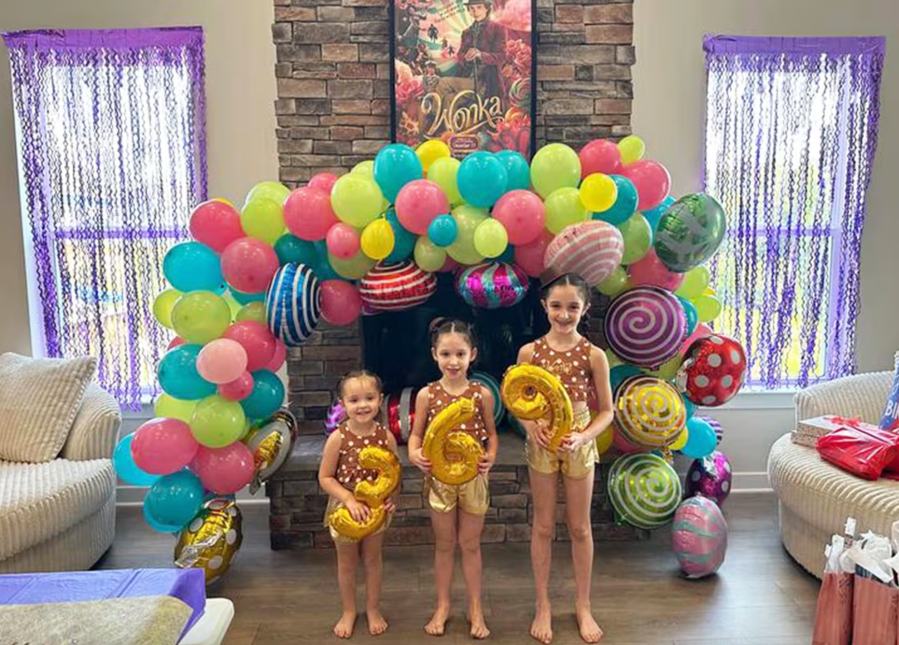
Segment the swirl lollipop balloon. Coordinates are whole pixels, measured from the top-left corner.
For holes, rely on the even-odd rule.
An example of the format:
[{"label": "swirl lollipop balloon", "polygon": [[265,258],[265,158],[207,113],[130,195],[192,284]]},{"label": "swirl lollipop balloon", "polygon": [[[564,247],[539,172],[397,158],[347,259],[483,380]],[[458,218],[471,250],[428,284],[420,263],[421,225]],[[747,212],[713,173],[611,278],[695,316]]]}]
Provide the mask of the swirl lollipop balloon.
[{"label": "swirl lollipop balloon", "polygon": [[683,307],[675,295],[661,288],[644,286],[628,290],[614,299],[608,309],[604,324],[606,338],[612,351],[624,361],[642,367],[658,367],[678,354],[687,336],[687,322]]},{"label": "swirl lollipop balloon", "polygon": [[618,429],[629,442],[646,448],[655,449],[667,447],[675,443],[683,431],[686,421],[686,410],[680,395],[674,387],[667,382],[657,378],[648,376],[636,376],[626,379],[619,387],[615,403],[615,422]]},{"label": "swirl lollipop balloon", "polygon": [[675,470],[662,458],[654,454],[636,453],[618,459],[613,465],[609,473],[608,494],[614,509],[623,520],[638,528],[650,530],[658,528],[670,522],[681,500],[682,492],[680,480]]}]

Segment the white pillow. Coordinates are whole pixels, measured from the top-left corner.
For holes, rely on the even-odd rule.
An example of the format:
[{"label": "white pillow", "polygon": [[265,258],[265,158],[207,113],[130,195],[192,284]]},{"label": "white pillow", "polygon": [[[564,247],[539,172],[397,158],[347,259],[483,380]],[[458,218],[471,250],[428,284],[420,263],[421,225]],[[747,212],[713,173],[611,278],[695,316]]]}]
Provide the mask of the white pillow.
[{"label": "white pillow", "polygon": [[70,359],[35,359],[11,353],[0,355],[0,460],[35,463],[47,462],[57,457],[66,441],[76,415],[82,403],[86,387],[92,380],[97,366],[96,359],[89,357]]}]

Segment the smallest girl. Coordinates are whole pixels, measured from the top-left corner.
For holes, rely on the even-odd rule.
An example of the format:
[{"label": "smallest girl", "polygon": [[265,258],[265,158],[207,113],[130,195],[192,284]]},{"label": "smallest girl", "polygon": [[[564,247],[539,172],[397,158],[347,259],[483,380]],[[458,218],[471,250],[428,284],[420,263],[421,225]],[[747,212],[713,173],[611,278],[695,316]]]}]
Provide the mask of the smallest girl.
[{"label": "smallest girl", "polygon": [[[336,546],[339,588],[344,612],[332,631],[338,638],[352,637],[356,619],[356,580],[360,556],[364,565],[367,598],[366,609],[369,630],[372,635],[379,635],[387,630],[388,625],[379,609],[382,578],[382,552],[384,527],[359,541],[341,536],[328,525],[331,514],[341,507],[346,507],[353,519],[359,521],[367,520],[370,514],[369,507],[354,497],[355,485],[364,480],[373,481],[378,472],[359,467],[359,453],[365,446],[377,446],[397,453],[395,438],[377,421],[382,398],[382,384],[380,378],[369,372],[362,370],[347,373],[338,384],[338,396],[345,409],[347,418],[330,436],[326,442],[319,471],[319,484],[330,496],[325,516],[325,523]],[[387,500],[384,505],[391,515],[395,509],[393,500]]]}]

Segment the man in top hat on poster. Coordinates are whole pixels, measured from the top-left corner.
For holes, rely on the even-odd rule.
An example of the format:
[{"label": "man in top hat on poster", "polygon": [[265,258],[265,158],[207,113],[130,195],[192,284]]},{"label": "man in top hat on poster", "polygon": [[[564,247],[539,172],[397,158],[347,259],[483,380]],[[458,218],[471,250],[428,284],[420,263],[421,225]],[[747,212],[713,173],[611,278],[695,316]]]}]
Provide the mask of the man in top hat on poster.
[{"label": "man in top hat on poster", "polygon": [[502,100],[504,94],[502,68],[505,58],[506,37],[505,28],[490,19],[493,0],[465,0],[466,8],[474,23],[463,31],[457,58],[464,71],[463,75],[473,78],[477,92],[484,98],[491,97],[498,97]]}]

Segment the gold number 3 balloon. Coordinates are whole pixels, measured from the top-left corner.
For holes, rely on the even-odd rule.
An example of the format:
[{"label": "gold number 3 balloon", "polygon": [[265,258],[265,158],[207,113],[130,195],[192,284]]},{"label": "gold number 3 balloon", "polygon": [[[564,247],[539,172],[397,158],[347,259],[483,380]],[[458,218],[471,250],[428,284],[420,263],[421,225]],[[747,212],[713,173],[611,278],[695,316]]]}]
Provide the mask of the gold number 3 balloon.
[{"label": "gold number 3 balloon", "polygon": [[340,508],[331,515],[328,523],[341,535],[351,539],[360,540],[377,531],[384,525],[387,519],[387,514],[384,503],[395,491],[399,487],[401,471],[400,463],[393,452],[377,446],[369,446],[362,449],[359,454],[359,463],[362,468],[377,470],[378,475],[373,482],[361,481],[355,486],[354,495],[357,500],[366,504],[371,510],[368,520],[360,522],[355,521],[345,507]]},{"label": "gold number 3 balloon", "polygon": [[484,454],[484,449],[479,441],[467,433],[455,429],[472,418],[475,412],[475,402],[467,397],[453,402],[436,415],[427,429],[423,445],[423,453],[432,462],[432,475],[446,485],[456,485],[463,484],[475,478],[478,473],[478,463]]},{"label": "gold number 3 balloon", "polygon": [[529,420],[548,418],[551,432],[550,450],[554,452],[558,449],[564,437],[571,432],[573,421],[573,410],[570,398],[559,378],[543,368],[527,364],[511,366],[505,373],[501,387],[501,398],[508,411],[518,419]]}]

